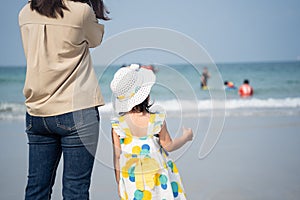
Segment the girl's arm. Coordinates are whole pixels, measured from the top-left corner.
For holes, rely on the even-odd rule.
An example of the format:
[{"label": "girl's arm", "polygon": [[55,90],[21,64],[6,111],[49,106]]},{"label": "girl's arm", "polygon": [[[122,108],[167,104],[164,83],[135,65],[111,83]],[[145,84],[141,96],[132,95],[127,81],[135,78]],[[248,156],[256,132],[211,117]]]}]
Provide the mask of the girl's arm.
[{"label": "girl's arm", "polygon": [[119,136],[117,134],[114,130],[113,128],[112,131],[112,135],[113,151],[113,160],[114,164],[115,176],[117,184],[119,184],[120,176],[120,167],[119,160],[121,152],[121,148]]},{"label": "girl's arm", "polygon": [[193,133],[191,129],[192,128],[183,128],[183,133],[180,137],[176,138],[173,141],[167,129],[166,122],[164,122],[164,123],[161,130],[159,134],[160,143],[165,150],[169,152],[176,150],[183,146],[186,142],[191,141],[193,138]]}]

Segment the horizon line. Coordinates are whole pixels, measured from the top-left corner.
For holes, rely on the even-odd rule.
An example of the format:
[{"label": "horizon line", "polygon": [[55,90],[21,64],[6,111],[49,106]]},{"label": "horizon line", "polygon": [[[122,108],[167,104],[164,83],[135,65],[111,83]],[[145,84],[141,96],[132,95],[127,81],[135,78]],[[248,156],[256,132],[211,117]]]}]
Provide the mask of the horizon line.
[{"label": "horizon line", "polygon": [[[217,65],[228,64],[250,64],[267,63],[285,63],[300,62],[300,60],[296,60],[298,59],[294,60],[272,60],[254,61],[226,61],[212,62]],[[0,66],[1,68],[6,67],[26,67],[26,64],[18,65],[14,64],[8,65],[4,65],[0,64]],[[176,65],[189,64],[187,63],[178,62],[176,63],[169,62],[171,63],[164,63],[164,65]],[[112,66],[119,65],[123,65],[125,62],[121,63],[117,63],[112,65]],[[101,64],[92,63],[94,67],[103,65]],[[196,63],[200,65],[206,64],[204,63]],[[150,64],[151,66],[151,63],[144,63],[146,64]],[[152,64],[155,65],[155,64],[156,63]],[[139,61],[138,63],[140,63]]]}]

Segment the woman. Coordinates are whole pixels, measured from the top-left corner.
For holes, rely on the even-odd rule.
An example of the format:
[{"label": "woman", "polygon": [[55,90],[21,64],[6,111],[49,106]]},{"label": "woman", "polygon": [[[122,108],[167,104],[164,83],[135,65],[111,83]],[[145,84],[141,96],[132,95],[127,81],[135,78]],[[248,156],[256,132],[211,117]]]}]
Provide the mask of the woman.
[{"label": "woman", "polygon": [[63,199],[89,199],[90,180],[94,161],[94,156],[97,146],[99,127],[99,116],[97,107],[104,104],[96,76],[93,71],[89,48],[100,45],[104,31],[104,26],[98,23],[97,19],[108,20],[107,12],[101,0],[86,1],[82,0],[30,0],[19,13],[19,22],[24,50],[27,62],[26,78],[23,92],[26,98],[25,104],[27,108],[26,119],[26,132],[28,137],[29,151],[29,162],[28,179],[26,190],[25,199],[50,199],[56,171],[62,154],[63,156]]}]

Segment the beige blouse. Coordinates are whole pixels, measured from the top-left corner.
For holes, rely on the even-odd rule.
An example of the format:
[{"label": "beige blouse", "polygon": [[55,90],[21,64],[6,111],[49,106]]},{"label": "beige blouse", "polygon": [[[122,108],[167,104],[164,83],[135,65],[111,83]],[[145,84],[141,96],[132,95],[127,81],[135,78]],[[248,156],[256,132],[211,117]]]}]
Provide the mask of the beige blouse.
[{"label": "beige blouse", "polygon": [[19,23],[25,55],[27,62],[26,78],[23,92],[26,98],[25,102],[28,113],[34,116],[52,116],[96,106],[104,105],[97,78],[94,72],[90,55],[89,48],[98,46],[101,43],[104,31],[104,26],[99,24],[92,9],[89,5],[83,3],[70,1],[65,0],[65,3],[69,10],[64,10],[64,17],[52,18],[45,17],[30,9],[30,4],[25,5],[19,14]]}]

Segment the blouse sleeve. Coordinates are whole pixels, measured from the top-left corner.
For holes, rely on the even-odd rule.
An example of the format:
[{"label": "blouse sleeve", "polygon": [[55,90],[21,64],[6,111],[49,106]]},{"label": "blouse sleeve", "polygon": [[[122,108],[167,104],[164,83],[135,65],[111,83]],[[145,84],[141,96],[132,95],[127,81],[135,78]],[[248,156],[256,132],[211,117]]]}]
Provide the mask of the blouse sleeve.
[{"label": "blouse sleeve", "polygon": [[98,23],[96,16],[93,10],[90,6],[86,5],[83,20],[83,29],[85,37],[86,38],[90,48],[93,48],[99,45],[102,41],[103,36],[104,32],[104,25]]}]

